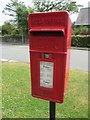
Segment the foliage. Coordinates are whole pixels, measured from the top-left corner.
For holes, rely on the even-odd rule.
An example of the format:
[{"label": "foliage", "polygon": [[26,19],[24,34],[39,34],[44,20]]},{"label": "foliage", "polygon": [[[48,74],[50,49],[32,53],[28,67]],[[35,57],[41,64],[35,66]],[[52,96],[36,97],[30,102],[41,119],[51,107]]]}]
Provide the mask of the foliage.
[{"label": "foliage", "polygon": [[[2,25],[2,28],[1,31],[2,31],[2,35],[0,36],[0,38],[2,38],[2,42],[9,42],[10,41],[10,42],[12,41],[12,42],[15,42],[15,40],[17,41],[18,39],[20,39],[19,41],[21,40],[22,37],[19,31],[19,29],[15,25],[9,22],[6,22]],[[13,39],[14,41],[12,41]],[[14,40],[14,39],[16,39]]]},{"label": "foliage", "polygon": [[14,30],[14,26],[9,22],[5,22],[2,26],[2,35],[6,35],[4,34],[10,35],[12,33],[10,32]]},{"label": "foliage", "polygon": [[73,25],[73,35],[78,35],[83,34],[88,32],[88,27],[86,26],[78,26],[78,27],[73,24],[72,27]]},{"label": "foliage", "polygon": [[72,25],[73,30],[72,43],[71,45],[75,47],[86,47],[90,48],[90,43],[89,38],[90,40],[90,34],[88,35],[87,36],[88,31],[88,27],[86,26],[76,26],[75,23],[75,21]]},{"label": "foliage", "polygon": [[[22,43],[22,36],[19,34],[12,34],[10,35],[6,35],[0,36],[1,39],[0,40],[2,40],[2,42],[15,43]],[[23,42],[28,42],[26,38],[24,38],[25,41]]]},{"label": "foliage", "polygon": [[7,4],[3,12],[8,15],[14,17],[14,20],[12,20],[15,25],[16,25],[18,29],[20,34],[23,36],[27,35],[28,31],[28,25],[27,18],[29,13],[34,11],[32,10],[34,9],[29,8],[31,7],[26,7],[23,2],[19,2],[18,0],[10,0],[10,3]]},{"label": "foliage", "polygon": [[[40,120],[40,118],[49,118],[49,102],[44,100],[38,99],[33,98],[31,95],[31,88],[30,77],[29,64],[23,63],[2,63],[2,80],[3,78],[2,85],[2,114],[3,118],[25,118],[37,118],[37,120]],[[75,70],[77,71],[71,70],[70,73],[68,84],[67,91],[66,90],[65,100],[63,104],[57,104],[56,111],[56,117],[59,118],[82,118],[84,119],[88,117],[88,73],[86,72]]]},{"label": "foliage", "polygon": [[[14,33],[11,34],[17,34],[18,31],[19,33],[22,37],[22,41],[23,39],[23,37],[27,36],[28,32],[28,23],[27,18],[29,13],[35,12],[50,11],[65,10],[69,11],[71,14],[77,12],[78,12],[78,10],[79,6],[75,4],[77,3],[71,0],[56,0],[58,1],[54,0],[34,0],[34,3],[33,8],[25,6],[25,4],[24,3],[19,1],[20,0],[10,0],[10,2],[8,3],[3,11],[3,13],[13,17],[14,19],[10,21],[14,23],[15,28],[16,28],[18,29],[14,31],[10,30]],[[4,34],[6,33],[7,35],[7,31],[3,31],[4,33]]]},{"label": "foliage", "polygon": [[57,0],[34,0],[34,7],[35,11],[40,12],[52,11],[65,10],[66,10],[72,14],[73,13],[79,12],[78,11],[78,7],[80,7],[80,5],[76,5],[76,2],[72,0],[62,0],[64,1],[60,0],[55,1]]},{"label": "foliage", "polygon": [[14,26],[15,25],[10,23],[10,22],[5,22],[2,26],[2,41],[5,37],[5,39],[16,38],[20,38],[21,36],[18,28]]},{"label": "foliage", "polygon": [[5,35],[1,36],[3,41],[3,39],[6,39],[15,38],[15,39],[23,37],[21,35],[17,34],[12,34],[10,35]]},{"label": "foliage", "polygon": [[[3,12],[8,15],[14,17],[14,20],[12,21],[17,24],[16,25],[18,25],[19,28],[22,25],[22,27],[25,27],[25,25],[27,26],[24,21],[27,21],[27,17],[28,17],[29,12],[33,12],[33,10],[30,7],[26,7],[23,2],[19,2],[18,0],[10,0],[10,3],[7,4],[6,7],[4,8]],[[24,23],[24,24],[23,23]],[[24,25],[24,26],[23,26]]]},{"label": "foliage", "polygon": [[90,40],[90,35],[73,35],[72,38],[72,44],[71,45],[75,47],[86,47],[90,48],[90,43],[89,38]]}]

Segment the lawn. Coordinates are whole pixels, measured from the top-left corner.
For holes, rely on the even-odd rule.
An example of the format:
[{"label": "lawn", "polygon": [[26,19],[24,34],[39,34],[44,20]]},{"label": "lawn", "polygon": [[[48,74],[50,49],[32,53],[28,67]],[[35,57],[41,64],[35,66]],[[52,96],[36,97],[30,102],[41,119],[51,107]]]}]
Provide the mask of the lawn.
[{"label": "lawn", "polygon": [[[29,64],[23,63],[2,63],[2,108],[3,118],[49,118],[49,102],[44,100],[39,99],[31,97],[30,79],[30,75]],[[88,73],[86,72],[75,70],[71,70],[70,73],[67,90],[66,92],[65,99],[63,104],[57,104],[56,111],[56,117],[59,118],[87,118],[88,116]]]}]

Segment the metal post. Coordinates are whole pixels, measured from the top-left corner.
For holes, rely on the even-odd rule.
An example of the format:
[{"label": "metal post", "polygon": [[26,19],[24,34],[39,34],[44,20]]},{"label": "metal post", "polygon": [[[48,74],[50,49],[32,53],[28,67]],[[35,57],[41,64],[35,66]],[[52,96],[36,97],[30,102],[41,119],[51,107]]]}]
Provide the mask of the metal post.
[{"label": "metal post", "polygon": [[50,120],[55,120],[55,115],[56,107],[56,103],[55,102],[51,102],[50,100]]}]

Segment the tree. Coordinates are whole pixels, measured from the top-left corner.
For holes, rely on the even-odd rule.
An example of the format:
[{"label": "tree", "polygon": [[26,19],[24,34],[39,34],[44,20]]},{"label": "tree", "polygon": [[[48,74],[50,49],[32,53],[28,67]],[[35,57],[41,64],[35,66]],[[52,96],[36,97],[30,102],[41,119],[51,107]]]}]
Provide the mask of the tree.
[{"label": "tree", "polygon": [[2,35],[11,35],[11,31],[13,31],[15,29],[13,25],[9,22],[5,22],[2,26]]},{"label": "tree", "polygon": [[81,5],[77,5],[75,4],[77,3],[72,0],[56,0],[58,1],[54,0],[34,0],[34,5],[35,11],[40,12],[41,12],[45,11],[43,12],[48,11],[54,11],[63,10],[67,10],[67,11],[71,13],[69,14],[72,14],[78,12],[78,7],[82,6]]},{"label": "tree", "polygon": [[18,0],[11,0],[10,3],[8,3],[3,11],[4,13],[10,16],[14,17],[14,20],[11,21],[16,25],[19,30],[19,31],[22,36],[22,41],[22,43],[24,39],[23,38],[23,37],[27,36],[28,28],[28,24],[27,20],[28,14],[33,12],[33,9],[29,8],[31,7],[26,7],[23,2],[19,2]]},{"label": "tree", "polygon": [[20,34],[19,30],[15,25],[10,23],[11,22],[6,21],[8,22],[6,22],[1,26],[2,30],[1,28],[2,34],[2,36],[6,35],[13,36],[20,36]]}]

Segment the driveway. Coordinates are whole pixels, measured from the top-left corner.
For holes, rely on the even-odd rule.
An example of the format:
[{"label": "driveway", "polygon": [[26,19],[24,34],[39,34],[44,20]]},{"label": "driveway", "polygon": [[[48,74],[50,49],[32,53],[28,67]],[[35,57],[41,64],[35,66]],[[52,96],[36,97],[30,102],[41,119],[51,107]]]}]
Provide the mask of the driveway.
[{"label": "driveway", "polygon": [[[2,51],[0,56],[0,60],[1,58],[3,61],[7,60],[5,61],[10,60],[14,60],[16,61],[29,63],[29,46],[23,45],[7,45],[3,44],[5,45],[0,45],[0,51]],[[88,55],[90,52],[90,51],[84,50],[77,50],[71,49],[71,53],[70,64],[70,69],[76,69],[81,70],[88,71]]]}]

